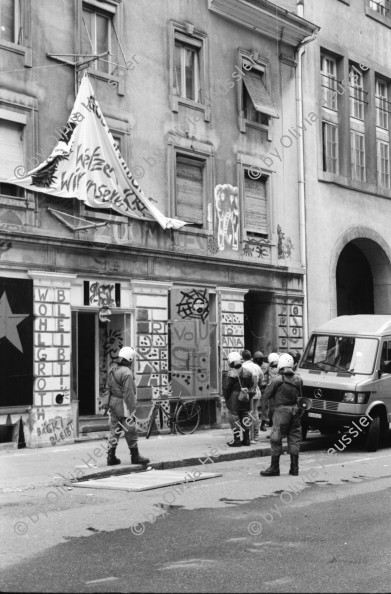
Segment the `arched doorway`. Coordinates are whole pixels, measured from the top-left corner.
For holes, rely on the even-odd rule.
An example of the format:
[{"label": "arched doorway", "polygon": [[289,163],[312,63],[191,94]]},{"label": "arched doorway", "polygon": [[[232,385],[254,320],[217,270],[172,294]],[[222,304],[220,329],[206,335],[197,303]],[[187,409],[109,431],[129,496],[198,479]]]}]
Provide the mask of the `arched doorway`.
[{"label": "arched doorway", "polygon": [[[332,304],[332,318],[336,315],[369,314],[391,314],[391,253],[389,247],[379,235],[366,228],[356,228],[346,233],[339,241],[334,252],[333,279],[335,300]],[[360,236],[360,231],[365,233]]]},{"label": "arched doorway", "polygon": [[343,249],[338,260],[336,274],[337,306],[337,315],[368,314],[374,314],[374,294],[373,277],[370,265],[362,250],[353,242],[347,244]]}]

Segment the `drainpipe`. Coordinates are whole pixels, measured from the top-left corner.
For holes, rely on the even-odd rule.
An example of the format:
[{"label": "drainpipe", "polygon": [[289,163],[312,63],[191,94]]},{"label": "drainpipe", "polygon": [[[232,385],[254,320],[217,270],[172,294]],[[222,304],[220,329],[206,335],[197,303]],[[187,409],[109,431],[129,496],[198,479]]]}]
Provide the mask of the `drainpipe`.
[{"label": "drainpipe", "polygon": [[[308,340],[308,288],[307,265],[306,223],[305,192],[304,146],[304,131],[298,138],[298,161],[299,177],[298,181],[299,201],[299,222],[301,263],[303,270],[303,341],[305,346]],[[303,126],[304,115],[303,110],[302,75],[302,66],[304,50],[304,46],[316,38],[316,33],[314,33],[302,41],[296,48],[296,58],[297,62],[296,73],[296,116],[298,125]],[[299,17],[304,18],[304,0],[297,0],[297,13]],[[301,126],[299,130],[303,130]]]}]

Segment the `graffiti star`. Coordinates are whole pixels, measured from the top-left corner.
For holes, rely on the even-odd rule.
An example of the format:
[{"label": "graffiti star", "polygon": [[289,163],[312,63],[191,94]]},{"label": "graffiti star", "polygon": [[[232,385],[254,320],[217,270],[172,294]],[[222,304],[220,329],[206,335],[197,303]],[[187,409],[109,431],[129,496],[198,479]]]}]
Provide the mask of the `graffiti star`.
[{"label": "graffiti star", "polygon": [[29,316],[29,314],[14,314],[11,309],[8,300],[6,293],[4,292],[0,300],[0,339],[5,338],[19,350],[23,353],[23,350],[17,327],[23,320]]}]

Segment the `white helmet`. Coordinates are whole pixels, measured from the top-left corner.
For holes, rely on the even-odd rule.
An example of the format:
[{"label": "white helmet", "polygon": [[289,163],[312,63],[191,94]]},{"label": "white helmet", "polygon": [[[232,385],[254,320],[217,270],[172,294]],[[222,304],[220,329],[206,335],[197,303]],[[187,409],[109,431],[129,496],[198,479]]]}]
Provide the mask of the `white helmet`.
[{"label": "white helmet", "polygon": [[126,346],[121,348],[118,354],[118,358],[121,358],[127,360],[128,362],[132,361],[135,355],[135,350],[131,347]]},{"label": "white helmet", "polygon": [[268,363],[270,364],[278,362],[279,358],[279,357],[278,353],[273,352],[268,355]]},{"label": "white helmet", "polygon": [[279,358],[278,363],[278,370],[280,370],[287,367],[293,369],[294,364],[294,360],[292,356],[287,353],[283,353]]},{"label": "white helmet", "polygon": [[229,364],[240,362],[241,362],[241,356],[239,352],[233,352],[229,353],[227,358]]}]

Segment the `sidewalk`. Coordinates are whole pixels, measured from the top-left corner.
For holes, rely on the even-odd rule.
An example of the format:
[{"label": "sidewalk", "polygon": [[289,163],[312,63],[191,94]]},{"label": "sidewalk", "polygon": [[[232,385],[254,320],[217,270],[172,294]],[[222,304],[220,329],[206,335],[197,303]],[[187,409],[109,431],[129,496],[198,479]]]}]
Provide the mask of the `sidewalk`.
[{"label": "sidewalk", "polygon": [[[101,438],[80,442],[62,447],[14,450],[4,450],[0,452],[0,493],[25,490],[32,488],[45,487],[68,484],[72,481],[127,473],[141,470],[142,466],[130,464],[130,458],[124,438],[120,439],[116,454],[123,461],[120,465],[108,467],[106,463],[106,441],[103,433]],[[231,429],[200,430],[191,435],[174,435],[152,436],[147,440],[143,437],[139,438],[140,455],[150,458],[152,466],[157,469],[173,468],[203,464],[208,465],[216,462],[270,455],[270,442],[266,436],[270,434],[270,430],[261,433],[260,441],[248,447],[230,448],[225,443],[231,439]],[[306,442],[302,442],[301,451],[305,451],[326,448],[327,440],[318,433],[308,433]]]}]

